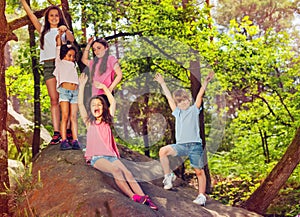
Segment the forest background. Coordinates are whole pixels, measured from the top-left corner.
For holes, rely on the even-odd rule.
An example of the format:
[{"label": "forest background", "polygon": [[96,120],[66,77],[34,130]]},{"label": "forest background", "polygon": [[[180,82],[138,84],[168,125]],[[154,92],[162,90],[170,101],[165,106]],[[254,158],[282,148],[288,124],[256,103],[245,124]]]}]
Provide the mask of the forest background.
[{"label": "forest background", "polygon": [[[280,161],[287,155],[299,152],[299,119],[300,100],[299,87],[299,32],[297,18],[299,14],[299,1],[260,1],[252,0],[244,2],[230,0],[208,1],[178,1],[174,0],[146,1],[122,1],[84,0],[60,1],[50,1],[50,3],[67,7],[66,19],[72,18],[70,25],[76,38],[78,48],[84,49],[89,34],[107,39],[111,45],[111,53],[119,59],[124,78],[115,93],[118,103],[118,113],[115,119],[115,132],[118,138],[118,142],[157,160],[159,147],[174,141],[173,121],[164,98],[158,85],[152,79],[156,72],[163,73],[172,90],[178,87],[190,89],[193,96],[201,84],[201,80],[211,69],[216,73],[215,78],[208,88],[204,100],[204,112],[201,120],[205,126],[205,141],[212,188],[210,196],[228,205],[240,206],[249,202],[257,190],[275,169],[275,165],[290,166],[290,172],[279,191],[269,191],[276,196],[271,205],[258,211],[265,214],[272,213],[283,216],[294,216],[300,213],[300,184],[299,157],[291,157],[291,162],[287,164]],[[33,61],[38,55],[39,36],[31,28],[14,28],[18,41],[8,42],[11,65],[5,69],[5,80],[7,95],[16,110],[35,123],[42,124],[51,132],[49,100],[39,65]],[[22,159],[28,166],[32,157],[47,145],[40,144],[38,139],[29,144],[22,144],[20,152],[9,135],[8,140],[8,159]],[[9,0],[5,8],[5,16],[9,24],[26,15],[19,1]],[[38,12],[50,5],[47,1],[31,1],[31,8]],[[185,177],[189,177],[192,186],[196,177],[190,177],[191,170],[186,162]],[[276,170],[276,176],[282,176],[282,170]],[[297,149],[289,149],[295,143],[291,141],[296,141]],[[87,70],[79,63],[80,72]],[[85,134],[83,126],[80,130],[81,135]],[[256,197],[257,203],[264,198]],[[39,66],[34,68],[32,64]]]}]

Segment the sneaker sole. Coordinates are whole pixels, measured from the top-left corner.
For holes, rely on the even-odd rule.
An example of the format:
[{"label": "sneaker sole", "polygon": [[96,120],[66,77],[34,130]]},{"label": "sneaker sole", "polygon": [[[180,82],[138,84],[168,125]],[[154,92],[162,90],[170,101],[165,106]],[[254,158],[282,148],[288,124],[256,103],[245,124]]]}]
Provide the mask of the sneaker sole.
[{"label": "sneaker sole", "polygon": [[49,145],[57,145],[61,143],[61,141],[57,141],[59,142],[50,142]]},{"label": "sneaker sole", "polygon": [[196,204],[204,207],[205,205],[205,203],[203,204],[196,203],[194,202]]},{"label": "sneaker sole", "polygon": [[71,150],[73,148],[71,147],[60,147],[60,150]]},{"label": "sneaker sole", "polygon": [[174,186],[168,187],[164,186],[164,189],[167,190],[171,190],[173,187]]}]

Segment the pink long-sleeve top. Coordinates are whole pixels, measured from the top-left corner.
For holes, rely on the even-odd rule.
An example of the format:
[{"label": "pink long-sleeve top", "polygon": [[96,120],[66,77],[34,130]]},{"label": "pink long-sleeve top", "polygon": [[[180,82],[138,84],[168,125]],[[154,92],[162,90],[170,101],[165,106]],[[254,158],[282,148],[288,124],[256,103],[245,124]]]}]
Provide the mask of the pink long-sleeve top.
[{"label": "pink long-sleeve top", "polygon": [[[108,87],[111,85],[114,80],[115,74],[114,67],[117,62],[118,64],[118,60],[113,56],[111,55],[109,56],[108,57],[107,64],[107,68],[105,72],[101,74],[99,73],[100,67],[100,65],[102,61],[102,59],[100,59],[95,68],[95,70],[93,78],[93,82],[96,81],[102,83]],[[104,91],[101,89],[97,89],[93,84],[92,86],[92,96],[97,95],[104,94]],[[92,70],[92,65],[93,67],[94,60],[91,60],[89,64],[89,69]]]}]

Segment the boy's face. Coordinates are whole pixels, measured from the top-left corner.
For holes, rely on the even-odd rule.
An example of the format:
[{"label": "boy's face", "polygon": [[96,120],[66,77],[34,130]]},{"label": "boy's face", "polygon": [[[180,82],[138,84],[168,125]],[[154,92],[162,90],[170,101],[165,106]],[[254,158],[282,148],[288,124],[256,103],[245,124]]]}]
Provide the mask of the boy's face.
[{"label": "boy's face", "polygon": [[177,101],[177,107],[182,110],[185,110],[189,108],[190,104],[190,100],[187,98],[185,98],[179,101]]}]

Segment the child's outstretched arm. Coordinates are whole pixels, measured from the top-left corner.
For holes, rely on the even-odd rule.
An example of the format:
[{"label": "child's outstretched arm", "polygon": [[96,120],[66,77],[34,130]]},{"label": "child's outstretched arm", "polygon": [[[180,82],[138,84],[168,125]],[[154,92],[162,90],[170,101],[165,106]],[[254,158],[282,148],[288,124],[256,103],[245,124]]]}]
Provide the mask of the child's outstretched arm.
[{"label": "child's outstretched arm", "polygon": [[88,125],[87,120],[88,116],[84,103],[84,88],[86,83],[88,79],[88,76],[84,73],[82,73],[79,77],[79,86],[78,101],[78,105],[80,114],[86,126]]},{"label": "child's outstretched arm", "polygon": [[116,108],[116,101],[114,97],[110,91],[107,86],[102,83],[98,82],[95,82],[95,87],[99,89],[103,89],[104,92],[107,97],[110,104],[110,107],[109,108],[111,116],[114,116]]},{"label": "child's outstretched arm", "polygon": [[206,88],[208,84],[212,79],[214,77],[214,73],[212,70],[207,76],[204,81],[198,93],[196,98],[195,103],[198,109],[199,107],[200,109],[202,102],[203,96]]},{"label": "child's outstretched arm", "polygon": [[154,80],[158,82],[161,86],[165,95],[166,96],[170,107],[173,113],[174,109],[175,111],[176,105],[176,104],[172,96],[170,91],[166,85],[165,81],[164,80],[164,79],[161,74],[157,73],[154,78]]},{"label": "child's outstretched arm", "polygon": [[81,59],[82,63],[84,63],[87,67],[89,63],[88,55],[89,57],[89,52],[92,42],[93,44],[94,38],[95,37],[90,37],[88,40],[88,42],[85,49],[84,48],[83,54]]},{"label": "child's outstretched arm", "polygon": [[36,17],[27,3],[26,0],[21,0],[21,2],[25,11],[26,11],[27,15],[31,21],[38,32],[41,33],[41,30],[42,26],[40,22],[38,21],[37,17]]}]

